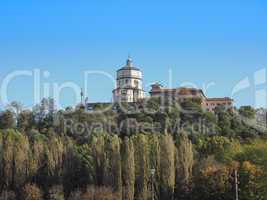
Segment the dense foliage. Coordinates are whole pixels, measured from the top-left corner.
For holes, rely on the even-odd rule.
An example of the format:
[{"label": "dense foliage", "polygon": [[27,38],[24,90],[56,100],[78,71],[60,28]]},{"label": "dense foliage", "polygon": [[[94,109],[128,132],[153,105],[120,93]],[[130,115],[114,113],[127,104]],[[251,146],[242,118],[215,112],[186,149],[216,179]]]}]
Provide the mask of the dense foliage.
[{"label": "dense foliage", "polygon": [[[262,118],[258,124],[257,111],[250,107],[243,107],[238,110],[227,110],[218,107],[214,113],[203,112],[198,101],[189,100],[177,106],[166,102],[162,103],[159,99],[151,99],[144,104],[128,105],[123,105],[115,112],[109,109],[104,112],[86,112],[83,106],[56,111],[51,99],[45,99],[32,110],[24,110],[18,103],[14,102],[4,111],[0,115],[0,199],[20,199],[24,200],[47,199],[64,200],[62,199],[127,200],[169,199],[190,200],[235,199],[235,170],[238,174],[240,200],[267,200],[267,145],[266,132]],[[95,109],[99,111],[105,109],[100,103]]]}]

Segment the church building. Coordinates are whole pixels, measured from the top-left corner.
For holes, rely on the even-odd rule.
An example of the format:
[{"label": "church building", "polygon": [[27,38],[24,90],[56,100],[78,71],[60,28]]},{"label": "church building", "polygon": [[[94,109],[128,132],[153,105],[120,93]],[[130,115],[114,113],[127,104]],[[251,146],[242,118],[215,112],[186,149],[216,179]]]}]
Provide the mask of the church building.
[{"label": "church building", "polygon": [[[136,103],[142,103],[146,97],[143,88],[143,75],[141,70],[133,65],[133,61],[129,56],[127,60],[125,66],[117,70],[116,79],[116,87],[113,91],[113,105],[111,102],[105,103],[87,103],[86,107],[88,111],[92,111],[101,104],[103,107],[107,107],[111,106],[113,111],[117,110],[118,103],[128,103],[132,105]],[[201,107],[205,111],[214,112],[217,107],[222,106],[228,110],[234,108],[234,100],[228,97],[222,98],[209,98],[205,96],[204,92],[200,89],[183,87],[173,88],[165,88],[161,85],[157,83],[154,83],[150,92],[150,98],[159,97],[168,100],[172,100],[182,102],[186,101],[188,99],[195,99],[200,100]]]},{"label": "church building", "polygon": [[145,93],[143,89],[143,82],[142,84],[143,79],[141,70],[134,66],[133,65],[133,61],[129,56],[126,62],[126,65],[117,71],[117,86],[115,90],[113,90],[113,98],[114,102],[127,102],[129,103],[136,102],[141,99],[145,99]]}]

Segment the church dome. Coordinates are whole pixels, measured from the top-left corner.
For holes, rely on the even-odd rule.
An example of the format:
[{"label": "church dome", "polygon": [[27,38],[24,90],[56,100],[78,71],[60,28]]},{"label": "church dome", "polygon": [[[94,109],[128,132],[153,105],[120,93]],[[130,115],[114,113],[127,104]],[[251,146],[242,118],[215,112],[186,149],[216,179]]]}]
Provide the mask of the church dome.
[{"label": "church dome", "polygon": [[133,66],[133,61],[131,57],[128,57],[127,62],[126,60],[126,65],[120,69],[119,68],[118,72],[124,70],[129,70],[142,71],[138,68]]}]

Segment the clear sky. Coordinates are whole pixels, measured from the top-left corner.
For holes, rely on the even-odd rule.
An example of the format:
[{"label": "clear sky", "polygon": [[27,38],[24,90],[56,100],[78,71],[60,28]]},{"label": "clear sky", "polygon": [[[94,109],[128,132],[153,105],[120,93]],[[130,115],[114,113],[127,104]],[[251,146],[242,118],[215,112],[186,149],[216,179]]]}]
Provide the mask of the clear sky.
[{"label": "clear sky", "polygon": [[[236,100],[236,105],[254,104],[265,106],[266,99],[257,99],[257,91],[265,91],[267,84],[260,80],[258,85],[254,84],[254,73],[267,67],[267,2],[263,0],[225,0],[221,1],[209,0],[160,0],[71,0],[48,0],[42,1],[30,0],[10,0],[0,2],[0,78],[1,84],[8,74],[17,70],[28,70],[39,69],[50,73],[49,77],[41,78],[41,88],[44,84],[55,83],[61,84],[67,81],[71,81],[83,88],[84,70],[100,70],[115,76],[116,69],[123,66],[129,53],[134,60],[135,64],[143,70],[145,90],[149,91],[149,84],[155,81],[159,81],[165,85],[169,86],[169,71],[172,70],[172,87],[178,86],[186,82],[190,82],[201,88],[209,83],[215,82],[207,91],[207,96],[214,97],[232,96],[233,89],[239,81],[247,78],[247,81],[236,88],[244,87],[243,91],[237,88],[233,96]],[[31,77],[21,76],[11,82],[8,89],[8,99],[17,100],[28,106],[33,105],[33,81]],[[97,75],[89,76],[88,85],[88,94],[90,101],[111,101],[113,85],[107,77]],[[63,106],[74,104],[74,96],[72,90],[64,90],[60,100]],[[264,79],[264,73],[260,72],[261,79]]]}]

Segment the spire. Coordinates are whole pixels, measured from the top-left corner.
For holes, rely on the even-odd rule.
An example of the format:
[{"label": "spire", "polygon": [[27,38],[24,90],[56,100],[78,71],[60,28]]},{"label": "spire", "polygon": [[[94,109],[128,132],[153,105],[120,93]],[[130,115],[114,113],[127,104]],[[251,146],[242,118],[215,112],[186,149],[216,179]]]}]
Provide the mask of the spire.
[{"label": "spire", "polygon": [[133,61],[132,58],[129,56],[131,55],[129,55],[126,63],[128,67],[133,67],[133,63],[132,65]]}]

